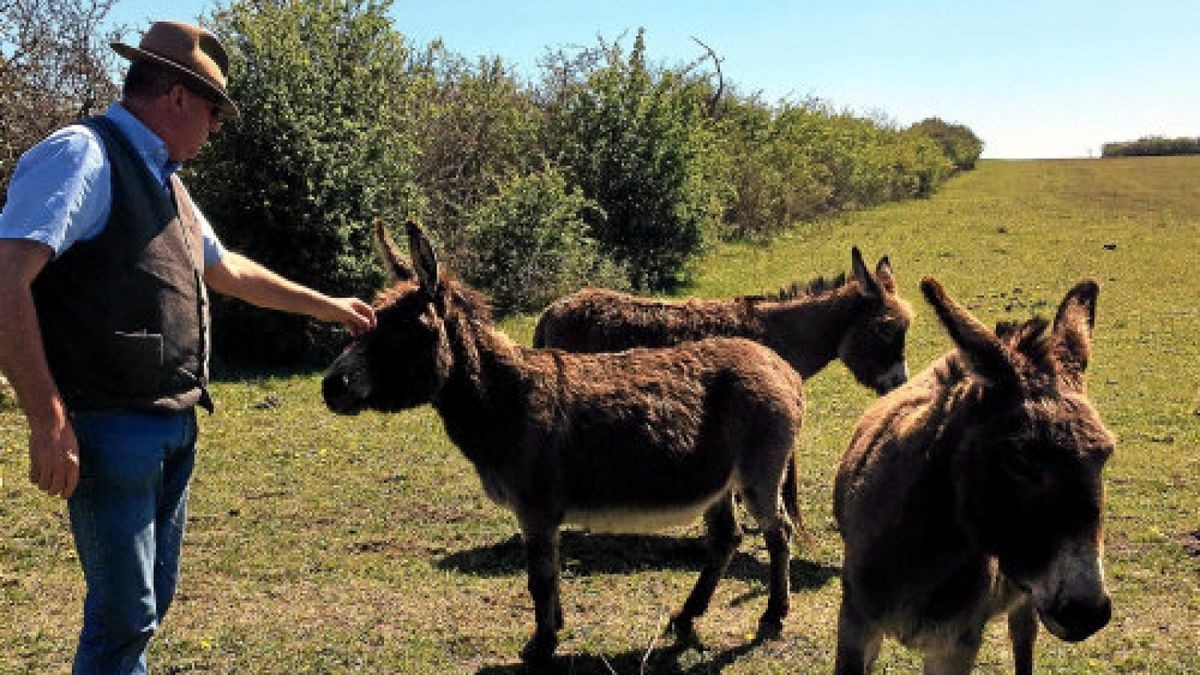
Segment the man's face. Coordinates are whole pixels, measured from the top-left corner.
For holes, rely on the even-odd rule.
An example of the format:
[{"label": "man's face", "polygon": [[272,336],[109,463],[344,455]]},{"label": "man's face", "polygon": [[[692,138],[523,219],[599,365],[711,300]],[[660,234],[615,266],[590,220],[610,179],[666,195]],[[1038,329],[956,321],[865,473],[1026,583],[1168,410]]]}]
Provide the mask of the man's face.
[{"label": "man's face", "polygon": [[171,107],[171,127],[162,135],[168,149],[169,160],[176,162],[185,162],[194,158],[206,142],[210,134],[218,130],[220,126],[220,114],[217,102],[180,84],[176,84],[169,92]]}]

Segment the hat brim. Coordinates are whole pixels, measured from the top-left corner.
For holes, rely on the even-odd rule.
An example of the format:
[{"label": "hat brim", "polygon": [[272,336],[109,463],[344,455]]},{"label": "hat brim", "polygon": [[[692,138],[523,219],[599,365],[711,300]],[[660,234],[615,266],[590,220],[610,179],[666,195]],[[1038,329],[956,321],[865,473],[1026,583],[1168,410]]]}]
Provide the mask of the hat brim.
[{"label": "hat brim", "polygon": [[176,62],[153,53],[124,43],[114,42],[109,45],[122,57],[132,62],[141,60],[150,61],[174,70],[184,77],[192,88],[198,92],[206,95],[216,102],[221,113],[227,116],[240,116],[240,112],[236,105],[223,89],[198,73]]}]

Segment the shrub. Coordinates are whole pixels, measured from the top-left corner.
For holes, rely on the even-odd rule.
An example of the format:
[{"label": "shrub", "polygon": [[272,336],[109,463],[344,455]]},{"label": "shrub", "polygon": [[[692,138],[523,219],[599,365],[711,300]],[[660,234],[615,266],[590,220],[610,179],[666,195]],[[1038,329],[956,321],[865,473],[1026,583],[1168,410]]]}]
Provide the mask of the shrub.
[{"label": "shrub", "polygon": [[5,204],[9,179],[21,154],[54,130],[77,119],[101,112],[120,90],[107,74],[115,70],[116,55],[107,44],[119,37],[119,31],[101,35],[99,28],[105,21],[115,0],[58,0],[54,2],[37,0],[28,2],[0,2],[0,78],[0,208]]},{"label": "shrub", "polygon": [[624,271],[602,255],[596,241],[589,236],[585,215],[596,210],[596,205],[577,190],[570,189],[561,173],[550,168],[539,173],[515,177],[503,184],[497,194],[479,206],[470,219],[465,234],[473,260],[462,273],[470,282],[488,291],[497,310],[502,313],[535,310],[586,285],[624,288]]},{"label": "shrub", "polygon": [[1148,136],[1132,142],[1121,142],[1107,143],[1102,146],[1102,157],[1195,155],[1200,153],[1200,138],[1183,137],[1179,138],[1166,138],[1159,136]]},{"label": "shrub", "polygon": [[542,95],[549,117],[547,142],[553,158],[587,197],[598,203],[605,217],[589,216],[590,231],[609,255],[628,268],[632,285],[641,288],[664,288],[678,281],[687,262],[701,250],[707,229],[715,226],[718,215],[703,193],[702,124],[705,107],[681,71],[653,70],[646,64],[644,36],[640,30],[627,56],[617,43],[583,55],[572,61],[563,56],[550,64]]},{"label": "shrub", "polygon": [[464,226],[479,206],[496,195],[506,176],[536,172],[544,165],[541,143],[541,112],[516,77],[499,59],[484,59],[471,62],[448,51],[435,42],[421,58],[417,76],[426,80],[420,105],[415,108],[411,135],[418,140],[419,148],[414,167],[415,179],[425,200],[424,223],[438,240],[450,267],[460,268],[462,256],[471,254],[464,239]]},{"label": "shrub", "polygon": [[939,145],[946,156],[958,170],[969,170],[973,169],[982,152],[984,144],[969,127],[959,124],[949,124],[938,118],[931,117],[913,125],[911,129],[927,136]]},{"label": "shrub", "polygon": [[[230,90],[243,116],[225,121],[202,155],[190,165],[195,177],[192,190],[226,245],[295,280],[332,294],[366,296],[376,291],[383,279],[370,242],[370,223],[377,215],[417,211],[418,197],[411,178],[414,149],[403,112],[411,109],[416,80],[409,75],[409,52],[402,37],[391,29],[387,2],[344,0],[301,0],[279,4],[243,0],[215,13],[212,27],[230,50]],[[237,301],[214,301],[214,353],[230,362],[276,363],[328,357],[336,331],[306,318],[258,309]]]}]

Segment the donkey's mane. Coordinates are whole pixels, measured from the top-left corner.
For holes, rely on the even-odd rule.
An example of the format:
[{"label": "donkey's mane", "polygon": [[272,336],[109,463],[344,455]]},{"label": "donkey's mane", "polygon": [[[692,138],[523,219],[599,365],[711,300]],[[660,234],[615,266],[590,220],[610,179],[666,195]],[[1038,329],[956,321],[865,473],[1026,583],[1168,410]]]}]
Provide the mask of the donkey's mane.
[{"label": "donkey's mane", "polygon": [[995,335],[1012,350],[1018,352],[1036,364],[1048,364],[1053,360],[1051,339],[1045,334],[1049,324],[1048,320],[1040,316],[1035,316],[1023,322],[1009,321],[1001,321],[996,324]]},{"label": "donkey's mane", "polygon": [[[492,307],[488,297],[465,283],[460,283],[449,271],[442,271],[439,278],[444,301],[452,299],[455,307],[467,318],[479,322],[489,324],[493,323]],[[377,294],[373,303],[376,308],[385,307],[392,304],[401,296],[407,293],[416,281],[401,281]]]},{"label": "donkey's mane", "polygon": [[772,294],[740,296],[742,300],[752,303],[763,302],[782,302],[820,295],[837,290],[846,285],[848,281],[845,272],[830,279],[823,276],[819,276],[806,283],[794,282]]}]

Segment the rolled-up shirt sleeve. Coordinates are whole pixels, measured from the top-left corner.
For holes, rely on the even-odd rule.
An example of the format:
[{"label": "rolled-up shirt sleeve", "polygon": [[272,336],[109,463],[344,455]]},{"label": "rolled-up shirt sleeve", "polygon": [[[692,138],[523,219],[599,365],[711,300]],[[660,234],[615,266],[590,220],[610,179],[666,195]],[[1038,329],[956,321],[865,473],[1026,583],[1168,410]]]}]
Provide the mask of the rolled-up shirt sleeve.
[{"label": "rolled-up shirt sleeve", "polygon": [[201,226],[202,232],[204,263],[205,268],[211,267],[218,263],[225,255],[225,250],[209,221],[197,205],[194,209],[195,216]]},{"label": "rolled-up shirt sleeve", "polygon": [[58,131],[26,152],[19,160],[9,184],[7,200],[0,215],[0,238],[33,240],[48,245],[57,257],[76,242],[93,238],[102,230],[111,209],[110,172],[102,144],[91,132],[82,126],[72,125]]}]

